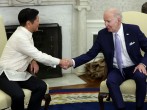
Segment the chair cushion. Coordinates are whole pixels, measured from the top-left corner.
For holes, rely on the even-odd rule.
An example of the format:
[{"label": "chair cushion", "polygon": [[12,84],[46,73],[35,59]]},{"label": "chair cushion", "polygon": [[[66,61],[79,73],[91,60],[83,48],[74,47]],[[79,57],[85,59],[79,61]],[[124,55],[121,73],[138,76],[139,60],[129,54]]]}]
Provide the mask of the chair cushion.
[{"label": "chair cushion", "polygon": [[[125,81],[120,85],[120,89],[122,93],[124,101],[134,102],[135,101],[135,97],[136,85],[134,80],[130,79]],[[102,81],[100,85],[100,92],[103,93],[109,93],[106,83],[106,79],[105,81]]]},{"label": "chair cushion", "polygon": [[[135,95],[136,87],[135,81],[131,79],[125,81],[120,85],[120,89],[123,95],[124,94]],[[108,89],[106,84],[106,80],[104,81],[102,81],[100,85],[100,92],[108,93]]]},{"label": "chair cushion", "polygon": [[10,96],[9,96],[2,91],[0,89],[0,109],[2,109],[10,107],[11,103],[11,99]]},{"label": "chair cushion", "polygon": [[[11,106],[11,100],[10,96],[5,93],[1,90],[0,91],[0,109],[2,109],[7,108]],[[27,89],[23,89],[23,90],[25,94],[25,106],[28,105],[30,99],[31,93],[31,91]]]},{"label": "chair cushion", "polygon": [[4,22],[2,17],[0,15],[0,57],[1,55],[7,41],[7,38],[5,28]]},{"label": "chair cushion", "polygon": [[[0,110],[5,108],[9,108],[11,105],[11,100],[10,96],[5,93],[1,90],[0,91]],[[31,94],[31,91],[27,89],[23,89],[25,96],[24,102],[25,104],[25,108],[26,108],[29,102]],[[49,93],[49,86],[47,83],[47,87],[46,94]],[[45,103],[43,100],[41,105],[43,106]]]}]

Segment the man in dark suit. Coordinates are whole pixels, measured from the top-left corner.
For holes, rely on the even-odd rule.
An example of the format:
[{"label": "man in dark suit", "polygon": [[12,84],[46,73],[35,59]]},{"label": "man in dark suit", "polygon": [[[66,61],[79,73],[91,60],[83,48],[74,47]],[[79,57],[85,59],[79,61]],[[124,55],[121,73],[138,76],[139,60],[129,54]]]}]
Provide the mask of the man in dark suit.
[{"label": "man in dark suit", "polygon": [[[125,110],[125,104],[123,100],[121,92],[119,87],[124,81],[128,79],[132,79],[135,80],[136,84],[136,110],[142,110],[143,108],[146,92],[146,77],[147,71],[146,73],[147,57],[147,39],[140,29],[137,25],[126,24],[122,23],[122,17],[121,13],[118,9],[114,8],[110,8],[112,9],[107,9],[104,13],[104,19],[106,28],[103,29],[98,32],[98,36],[94,44],[90,50],[84,54],[72,59],[73,60],[68,60],[69,66],[73,66],[75,68],[91,60],[96,57],[99,52],[102,52],[104,55],[106,63],[108,68],[107,85],[109,89],[110,93],[110,95],[114,103],[117,110]],[[116,38],[116,34],[119,40],[119,43],[118,43],[120,47],[118,52],[117,47]],[[144,57],[141,53],[140,49],[142,49],[145,53]],[[121,63],[117,63],[120,61],[117,61],[121,59]],[[117,55],[117,51],[120,55],[119,56]],[[66,69],[69,67],[62,67]],[[122,58],[117,58],[117,57],[121,57]],[[134,19],[136,18],[131,18]]]}]

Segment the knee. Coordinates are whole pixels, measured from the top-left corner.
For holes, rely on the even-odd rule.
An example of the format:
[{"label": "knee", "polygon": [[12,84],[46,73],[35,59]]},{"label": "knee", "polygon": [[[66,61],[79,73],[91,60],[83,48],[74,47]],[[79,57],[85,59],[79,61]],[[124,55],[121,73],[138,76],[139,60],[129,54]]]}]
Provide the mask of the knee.
[{"label": "knee", "polygon": [[116,82],[114,78],[108,77],[106,83],[108,85],[116,84]]},{"label": "knee", "polygon": [[13,101],[18,102],[24,101],[24,98],[25,96],[23,92],[18,93],[17,91],[17,93],[12,95],[11,98]]},{"label": "knee", "polygon": [[47,85],[44,81],[41,87],[41,88],[45,93],[47,89]]},{"label": "knee", "polygon": [[146,75],[138,71],[137,70],[134,74],[134,77],[136,81],[142,82],[146,82]]},{"label": "knee", "polygon": [[47,85],[44,81],[38,85],[36,89],[41,92],[44,93],[45,93],[47,89]]},{"label": "knee", "polygon": [[108,78],[106,82],[106,84],[108,88],[119,87],[121,83],[121,81],[119,81],[109,78],[111,79]]},{"label": "knee", "polygon": [[114,82],[112,80],[108,79],[107,78],[106,84],[109,88]]}]

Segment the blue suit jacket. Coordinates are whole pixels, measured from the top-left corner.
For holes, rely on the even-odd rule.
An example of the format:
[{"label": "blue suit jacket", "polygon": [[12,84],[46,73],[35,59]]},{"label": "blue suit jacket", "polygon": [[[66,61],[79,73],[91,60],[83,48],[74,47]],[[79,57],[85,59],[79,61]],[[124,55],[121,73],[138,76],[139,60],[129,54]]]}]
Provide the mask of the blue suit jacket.
[{"label": "blue suit jacket", "polygon": [[[89,51],[84,54],[81,55],[75,58],[73,58],[75,62],[75,67],[77,67],[91,60],[96,57],[99,52],[102,52],[104,55],[106,63],[108,68],[108,72],[113,68],[113,64],[114,50],[114,45],[112,32],[107,32],[109,31],[105,28],[98,32],[98,34],[97,38],[95,42]],[[143,33],[141,32],[140,28],[136,25],[127,24],[123,24],[124,34],[126,46],[127,51],[131,59],[135,65],[140,64],[138,63],[142,63],[146,65],[147,65],[147,53],[146,55],[147,49],[147,39]],[[141,49],[145,52],[144,58],[141,54],[140,48]]]}]

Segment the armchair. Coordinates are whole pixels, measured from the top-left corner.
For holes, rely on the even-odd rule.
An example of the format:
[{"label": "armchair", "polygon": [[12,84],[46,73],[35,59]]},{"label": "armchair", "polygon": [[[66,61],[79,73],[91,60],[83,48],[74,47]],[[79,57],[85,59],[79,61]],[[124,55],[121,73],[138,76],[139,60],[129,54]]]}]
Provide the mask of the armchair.
[{"label": "armchair", "polygon": [[[129,12],[124,12],[122,13],[123,19],[123,23],[135,24],[139,26],[142,31],[146,36],[147,38],[147,14],[146,14],[139,12],[131,11],[127,11]],[[106,80],[105,80],[101,82],[100,87],[100,91],[98,95],[99,104],[100,106],[100,110],[104,110],[104,102],[103,100],[105,97],[108,102],[110,99],[109,92],[106,84]],[[120,89],[122,93],[122,94],[127,95],[135,95],[136,87],[135,81],[130,79],[128,80],[127,80],[123,83],[121,84]]]},{"label": "armchair", "polygon": [[[11,100],[10,96],[5,93],[1,90],[0,91],[0,110],[4,110],[10,107],[11,107]],[[1,56],[3,49],[7,41],[6,33],[2,17],[0,17],[0,56]],[[42,107],[44,104],[44,107],[45,105],[44,110],[48,110],[48,106],[51,100],[51,98],[48,92],[49,92],[49,87],[48,85],[46,93],[44,97],[44,100],[42,102]],[[31,94],[31,91],[27,89],[23,89],[23,90],[25,94],[25,107],[27,107],[27,105],[28,105]]]}]

